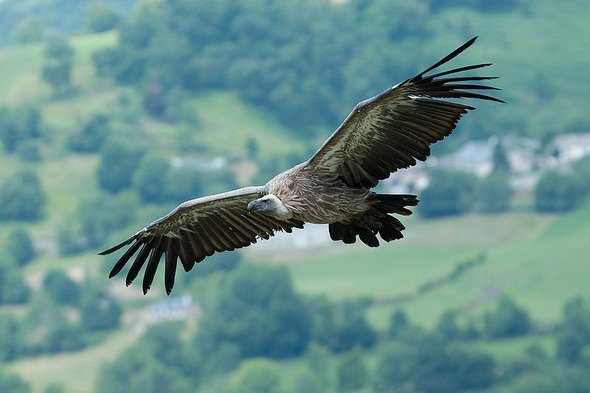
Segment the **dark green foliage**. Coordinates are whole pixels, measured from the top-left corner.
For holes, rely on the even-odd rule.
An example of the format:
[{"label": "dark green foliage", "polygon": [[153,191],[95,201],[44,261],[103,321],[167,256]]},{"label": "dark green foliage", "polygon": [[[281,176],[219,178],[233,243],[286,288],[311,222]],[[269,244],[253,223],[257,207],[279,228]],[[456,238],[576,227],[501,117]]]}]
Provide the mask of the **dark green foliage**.
[{"label": "dark green foliage", "polygon": [[41,135],[41,113],[39,108],[28,105],[13,108],[5,107],[0,108],[0,138],[6,151],[11,152],[15,152],[22,145],[30,140],[39,138]]},{"label": "dark green foliage", "polygon": [[468,352],[447,344],[435,335],[427,334],[418,335],[410,342],[395,343],[384,349],[377,360],[374,386],[375,392],[389,392],[393,390],[403,392],[454,393],[460,391],[480,389],[491,385],[494,381],[494,373],[495,363],[492,357],[474,352]]},{"label": "dark green foliage", "polygon": [[102,32],[116,28],[122,22],[122,16],[113,8],[97,0],[91,0],[86,9],[86,27],[89,32]]},{"label": "dark green foliage", "polygon": [[134,146],[115,142],[109,142],[101,149],[100,160],[96,173],[99,185],[103,189],[109,192],[114,193],[122,190],[131,186],[134,173],[142,156],[142,150]]},{"label": "dark green foliage", "polygon": [[18,376],[14,374],[8,372],[2,367],[0,370],[0,391],[4,392],[17,393],[31,393],[31,388],[28,383],[23,380]]},{"label": "dark green foliage", "polygon": [[119,326],[120,319],[123,311],[121,306],[118,301],[111,296],[103,289],[98,289],[90,285],[86,285],[79,300],[80,322],[81,328],[85,331],[96,331],[113,329]]},{"label": "dark green foliage", "polygon": [[115,64],[119,61],[119,57],[120,51],[114,48],[109,48],[93,53],[92,58],[95,71],[97,76],[102,77],[112,77],[111,72]]},{"label": "dark green foliage", "polygon": [[[19,26],[31,19],[38,21],[43,30],[49,31],[60,34],[83,33],[88,23],[87,16],[88,4],[97,0],[52,0],[34,1],[23,0],[4,0],[0,6],[0,45],[12,44],[18,38],[15,34]],[[124,17],[130,16],[137,0],[100,0],[106,7],[110,7]]]},{"label": "dark green foliage", "polygon": [[457,312],[448,310],[443,312],[440,317],[434,330],[443,337],[446,341],[450,341],[457,340],[463,338],[462,330],[457,321]]},{"label": "dark green foliage", "polygon": [[3,247],[12,257],[18,266],[24,266],[34,259],[36,255],[35,249],[33,247],[33,243],[29,234],[24,228],[16,228],[10,232]]},{"label": "dark green foliage", "polygon": [[43,288],[52,300],[59,304],[66,305],[76,304],[79,299],[80,291],[78,285],[61,270],[53,270],[46,274],[43,280]]},{"label": "dark green foliage", "polygon": [[336,374],[336,383],[338,392],[350,392],[364,388],[368,381],[369,370],[363,357],[361,350],[357,349],[349,352],[344,355],[337,367]]},{"label": "dark green foliage", "polygon": [[165,201],[167,198],[165,185],[166,175],[169,169],[169,163],[164,157],[156,155],[148,154],[143,156],[139,163],[133,179],[133,184],[143,202],[150,202],[157,203]]},{"label": "dark green foliage", "polygon": [[139,393],[150,392],[157,393],[161,392],[182,393],[196,390],[198,384],[199,368],[195,361],[194,352],[190,352],[185,343],[179,337],[179,331],[183,326],[176,323],[170,323],[150,328],[137,344],[125,351],[115,362],[104,366],[95,391],[114,393]]},{"label": "dark green foliage", "polygon": [[44,206],[47,198],[40,181],[37,175],[33,172],[23,170],[4,180],[0,186],[0,220],[7,220],[30,221],[38,220],[42,215]]},{"label": "dark green foliage", "polygon": [[56,95],[63,93],[71,86],[71,74],[73,65],[74,53],[74,49],[64,37],[53,37],[47,41],[44,53],[44,62],[41,74],[42,79],[51,85]]},{"label": "dark green foliage", "polygon": [[42,157],[40,147],[40,143],[36,140],[29,139],[31,140],[26,140],[19,144],[15,151],[18,157],[24,162],[31,163],[35,163],[41,161]]},{"label": "dark green foliage", "polygon": [[507,211],[509,209],[510,199],[512,195],[512,190],[508,182],[509,178],[506,172],[498,171],[494,171],[485,178],[479,185],[477,192],[478,196],[479,208],[483,213],[499,213]]},{"label": "dark green foliage", "polygon": [[[395,5],[382,1],[373,6],[359,7],[360,12],[350,5],[335,7],[325,2],[296,1],[286,4],[243,3],[224,0],[209,4],[183,0],[163,3],[143,3],[133,21],[122,29],[120,45],[115,49],[118,55],[98,55],[97,59],[103,75],[107,66],[116,80],[146,88],[146,102],[149,112],[158,115],[167,112],[164,96],[177,87],[196,91],[209,88],[236,89],[243,99],[277,113],[287,125],[298,128],[300,133],[311,135],[318,124],[333,124],[370,89],[375,93],[395,80],[404,71],[418,60],[413,51],[408,51],[403,65],[393,51],[379,51],[379,57],[375,56],[376,48],[391,47],[392,40],[404,35],[421,36],[430,34],[428,28],[407,22],[420,17],[423,8],[396,1]],[[347,34],[342,34],[341,26],[347,26]],[[368,67],[372,70],[368,75],[365,71]],[[356,77],[363,72],[364,78]]]},{"label": "dark green foliage", "polygon": [[395,338],[399,337],[402,333],[410,327],[410,324],[406,312],[402,310],[396,310],[391,315],[387,333],[389,338]]},{"label": "dark green foliage", "polygon": [[[163,191],[166,195],[166,200],[171,202],[178,203],[204,195],[204,189],[203,178],[206,176],[194,169],[185,167],[179,168],[172,167],[167,170],[165,175],[165,185]],[[218,178],[216,175],[210,181],[217,181],[224,180]],[[227,190],[232,188],[229,184]]]},{"label": "dark green foliage", "polygon": [[424,218],[432,218],[456,215],[470,211],[474,205],[477,180],[474,175],[467,173],[455,171],[438,171],[430,177],[431,182],[426,190],[424,190],[420,196],[420,212]]},{"label": "dark green foliage", "polygon": [[44,28],[39,18],[34,16],[30,16],[23,19],[14,29],[11,34],[15,42],[24,44],[29,43],[34,43],[39,42],[43,39],[44,33]]},{"label": "dark green foliage", "polygon": [[79,349],[85,345],[79,325],[67,316],[65,309],[46,297],[36,297],[33,301],[23,322],[27,339],[27,352],[32,355],[43,353],[54,353]]},{"label": "dark green foliage", "polygon": [[[193,168],[186,166],[176,168],[171,166],[169,160],[163,156],[155,154],[146,154],[140,161],[133,178],[133,184],[135,189],[143,202],[150,203],[162,203],[166,202],[179,203],[198,197],[206,193],[203,189],[202,177],[202,173]],[[225,191],[234,188],[235,181],[231,172],[220,171],[210,178],[209,187]]]},{"label": "dark green foliage", "polygon": [[534,191],[534,204],[536,212],[563,212],[572,210],[578,207],[586,195],[585,188],[587,188],[587,179],[583,182],[577,181],[577,178],[569,174],[565,174],[553,171],[548,171],[543,174],[538,182]]},{"label": "dark green foliage", "polygon": [[118,195],[109,197],[102,195],[98,195],[86,200],[80,201],[75,215],[61,222],[57,230],[59,250],[62,255],[68,255],[88,249],[101,246],[112,232],[129,224],[135,216],[137,201],[133,194],[123,193]]},{"label": "dark green foliage", "polygon": [[433,11],[437,11],[448,10],[449,8],[462,7],[466,7],[483,12],[507,12],[517,8],[519,4],[519,0],[499,0],[491,2],[484,0],[449,0],[442,2],[435,0],[429,0],[429,4]]},{"label": "dark green foliage", "polygon": [[523,335],[529,332],[531,327],[531,322],[527,311],[517,304],[514,300],[507,296],[503,296],[498,301],[495,311],[486,313],[484,319],[485,331],[488,336],[496,338],[501,337],[507,337]]},{"label": "dark green foliage", "polygon": [[30,290],[24,280],[22,272],[9,255],[1,253],[0,256],[0,304],[22,304],[27,302],[30,296]]},{"label": "dark green foliage", "polygon": [[21,322],[15,316],[8,314],[4,314],[0,316],[0,361],[11,361],[21,356],[25,350],[25,346],[23,330]]},{"label": "dark green foliage", "polygon": [[281,374],[277,366],[268,360],[264,359],[255,359],[244,362],[240,368],[236,373],[236,380],[234,392],[239,393],[282,393],[285,391],[281,387]]},{"label": "dark green foliage", "polygon": [[590,390],[590,375],[585,367],[564,367],[559,364],[549,364],[549,367],[538,372],[525,375],[509,386],[509,392],[514,393],[527,393],[531,392],[540,393],[552,393],[556,392],[563,393],[588,393]]},{"label": "dark green foliage", "polygon": [[492,158],[493,168],[493,172],[502,172],[507,173],[510,169],[510,164],[506,150],[503,143],[499,141],[496,145],[494,149]]},{"label": "dark green foliage", "polygon": [[566,304],[563,310],[563,322],[558,331],[557,350],[557,357],[570,363],[577,363],[581,361],[584,350],[590,343],[590,307],[587,302],[579,298],[575,298]]},{"label": "dark green foliage", "polygon": [[264,356],[274,358],[286,358],[300,355],[305,349],[310,338],[310,323],[307,311],[302,301],[294,291],[290,277],[285,269],[248,266],[242,265],[228,275],[213,309],[202,321],[197,334],[197,346],[203,350],[205,355],[213,353],[224,343],[231,343],[237,346],[244,357],[253,357]]},{"label": "dark green foliage", "polygon": [[81,128],[79,132],[71,136],[68,141],[68,145],[73,152],[92,153],[99,151],[111,131],[109,123],[109,117],[104,114],[94,114]]},{"label": "dark green foliage", "polygon": [[376,342],[376,332],[369,324],[366,318],[366,311],[368,304],[362,300],[354,301],[347,301],[340,303],[332,303],[324,298],[315,298],[308,303],[312,320],[312,334],[314,341],[336,353],[348,351],[356,347],[369,348]]}]

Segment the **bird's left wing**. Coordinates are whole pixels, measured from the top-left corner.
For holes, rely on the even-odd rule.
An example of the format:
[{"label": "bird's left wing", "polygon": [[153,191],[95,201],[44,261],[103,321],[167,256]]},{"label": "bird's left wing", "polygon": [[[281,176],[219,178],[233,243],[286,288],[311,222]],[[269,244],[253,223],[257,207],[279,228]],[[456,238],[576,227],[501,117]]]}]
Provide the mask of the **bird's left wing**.
[{"label": "bird's left wing", "polygon": [[155,221],[126,240],[100,253],[100,255],[109,254],[129,245],[125,253],[118,260],[111,271],[109,277],[116,276],[130,260],[134,259],[127,273],[126,282],[128,286],[135,279],[143,265],[147,263],[143,279],[143,290],[145,294],[150,288],[160,260],[163,255],[165,263],[165,285],[167,293],[170,293],[174,284],[175,272],[179,258],[185,271],[189,271],[197,263],[216,252],[229,251],[256,243],[258,238],[267,239],[278,231],[291,232],[293,227],[303,228],[303,223],[296,220],[282,221],[261,213],[247,211],[246,207],[249,202],[266,194],[264,187],[246,187],[229,192],[200,198],[184,202],[165,216]]},{"label": "bird's left wing", "polygon": [[416,160],[425,160],[430,153],[430,144],[442,139],[452,132],[461,116],[473,107],[446,99],[472,98],[504,102],[496,98],[475,92],[473,90],[498,90],[493,87],[473,83],[480,81],[495,78],[461,75],[465,71],[487,67],[491,64],[476,64],[427,75],[431,71],[454,58],[474,43],[476,36],[424,71],[368,100],[358,103],[341,125],[306,163],[308,167],[317,171],[334,173],[351,187],[374,187],[377,183],[399,169],[415,165]]}]

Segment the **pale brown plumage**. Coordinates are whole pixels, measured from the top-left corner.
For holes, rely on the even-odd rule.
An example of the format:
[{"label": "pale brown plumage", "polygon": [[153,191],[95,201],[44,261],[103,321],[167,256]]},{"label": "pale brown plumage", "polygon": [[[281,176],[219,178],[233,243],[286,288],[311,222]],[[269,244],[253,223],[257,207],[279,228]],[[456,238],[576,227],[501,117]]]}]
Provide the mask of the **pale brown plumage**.
[{"label": "pale brown plumage", "polygon": [[357,235],[367,246],[379,246],[378,234],[385,242],[401,238],[404,227],[392,214],[408,215],[412,212],[405,207],[418,204],[414,195],[386,195],[373,193],[370,189],[397,170],[414,165],[417,160],[425,160],[430,153],[429,145],[442,139],[451,133],[461,116],[473,107],[445,99],[472,98],[503,102],[499,99],[469,90],[498,90],[493,87],[472,83],[495,78],[471,76],[452,76],[463,72],[488,66],[488,63],[466,66],[426,76],[429,72],[457,56],[474,42],[473,38],[426,70],[370,99],[357,104],[347,118],[310,159],[276,176],[263,186],[243,188],[229,192],[187,201],[165,216],[153,222],[123,242],[101,253],[108,254],[126,246],[130,246],[111,270],[110,277],[117,275],[128,262],[133,259],[126,278],[127,286],[133,281],[147,261],[143,281],[144,294],[150,288],[158,265],[164,255],[166,292],[170,293],[173,287],[177,260],[187,272],[197,263],[216,252],[228,251],[254,244],[259,238],[267,239],[279,231],[291,232],[293,228],[302,228],[305,222],[329,224],[330,238],[348,243],[355,243]]}]

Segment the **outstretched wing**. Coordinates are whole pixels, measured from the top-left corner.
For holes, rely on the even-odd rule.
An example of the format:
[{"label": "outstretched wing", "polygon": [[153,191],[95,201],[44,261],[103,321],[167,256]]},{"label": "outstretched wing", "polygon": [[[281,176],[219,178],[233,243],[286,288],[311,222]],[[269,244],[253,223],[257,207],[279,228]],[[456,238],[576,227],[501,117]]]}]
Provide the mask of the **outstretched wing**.
[{"label": "outstretched wing", "polygon": [[163,254],[165,263],[165,285],[168,295],[173,288],[177,261],[180,260],[185,271],[189,271],[197,263],[216,252],[229,251],[256,243],[258,238],[267,239],[277,231],[291,232],[293,227],[302,228],[304,223],[296,220],[282,221],[257,212],[248,212],[246,208],[249,201],[259,198],[266,194],[264,187],[245,187],[237,190],[184,202],[168,214],[152,223],[123,242],[100,253],[100,255],[107,255],[128,245],[129,247],[116,263],[110,273],[110,278],[118,274],[129,261],[134,258],[127,274],[126,281],[128,286],[136,278],[143,265],[147,263],[143,279],[143,290],[145,294],[150,288],[160,260]]},{"label": "outstretched wing", "polygon": [[415,165],[416,159],[424,161],[430,153],[429,145],[438,141],[450,134],[463,114],[476,108],[444,99],[471,98],[503,102],[499,99],[472,91],[475,90],[499,90],[493,87],[472,83],[483,80],[496,79],[493,77],[463,76],[461,72],[486,67],[492,64],[478,64],[457,68],[427,76],[425,74],[449,61],[471,46],[477,37],[476,36],[442,59],[416,76],[388,89],[380,94],[357,105],[341,125],[308,161],[307,165],[316,170],[334,172],[351,187],[374,187],[377,183],[399,169]]}]

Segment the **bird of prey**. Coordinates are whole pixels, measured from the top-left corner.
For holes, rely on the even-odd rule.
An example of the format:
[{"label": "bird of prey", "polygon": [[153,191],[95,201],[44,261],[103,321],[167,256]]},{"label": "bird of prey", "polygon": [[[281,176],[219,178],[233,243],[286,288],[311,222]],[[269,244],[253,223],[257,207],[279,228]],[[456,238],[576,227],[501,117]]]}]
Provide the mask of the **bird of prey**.
[{"label": "bird of prey", "polygon": [[451,60],[474,43],[474,37],[425,70],[369,99],[357,104],[343,122],[310,159],[279,174],[262,186],[252,186],[187,201],[145,227],[126,240],[99,254],[104,255],[129,246],[110,271],[110,277],[116,276],[131,259],[126,279],[127,286],[135,279],[144,265],[143,290],[147,294],[159,264],[163,258],[165,287],[168,295],[173,288],[178,259],[185,271],[189,271],[199,262],[217,252],[229,251],[248,246],[260,239],[267,239],[279,231],[292,232],[292,228],[303,228],[304,223],[328,224],[331,240],[354,243],[357,237],[369,247],[379,246],[378,236],[386,242],[402,238],[403,225],[394,215],[411,215],[408,207],[418,205],[416,195],[388,195],[370,190],[393,172],[416,164],[416,160],[424,161],[430,153],[429,146],[450,134],[462,115],[475,108],[451,99],[479,99],[503,102],[478,90],[500,90],[480,83],[496,77],[472,76],[463,73],[488,66],[492,63],[474,64],[435,73],[429,73]]}]

